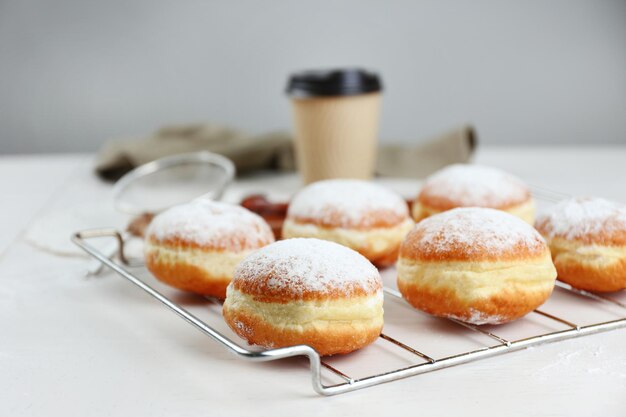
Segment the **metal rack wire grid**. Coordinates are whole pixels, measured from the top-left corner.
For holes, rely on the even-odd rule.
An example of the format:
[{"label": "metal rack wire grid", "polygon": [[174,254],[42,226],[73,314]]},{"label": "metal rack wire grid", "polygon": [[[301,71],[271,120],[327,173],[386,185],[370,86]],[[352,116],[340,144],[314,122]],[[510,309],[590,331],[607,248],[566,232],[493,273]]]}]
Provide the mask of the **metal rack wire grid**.
[{"label": "metal rack wire grid", "polygon": [[[351,377],[323,360],[313,348],[303,345],[258,351],[253,351],[233,341],[139,278],[128,270],[127,266],[129,262],[124,253],[124,240],[120,232],[110,229],[95,229],[75,233],[72,238],[73,242],[104,265],[154,298],[204,334],[208,336],[239,357],[253,362],[270,361],[297,356],[304,356],[308,358],[313,389],[318,393],[324,395],[334,395],[352,391],[408,377],[531,347],[545,343],[558,341],[626,327],[626,317],[587,325],[579,325],[556,315],[537,309],[532,312],[565,325],[567,329],[537,335],[516,340],[508,340],[481,327],[452,319],[447,319],[454,323],[495,340],[496,344],[440,358],[435,358],[385,333],[380,334],[380,338],[417,357],[421,362],[413,365],[356,379]],[[112,237],[118,241],[118,262],[110,258],[87,242],[89,238]],[[599,302],[611,304],[626,310],[626,305],[616,300],[607,297],[573,288],[567,284],[556,281],[556,285],[571,293]],[[340,384],[328,385],[322,384],[321,368],[325,368],[343,380]],[[385,294],[395,299],[402,300],[401,294],[394,289],[384,288]]]}]

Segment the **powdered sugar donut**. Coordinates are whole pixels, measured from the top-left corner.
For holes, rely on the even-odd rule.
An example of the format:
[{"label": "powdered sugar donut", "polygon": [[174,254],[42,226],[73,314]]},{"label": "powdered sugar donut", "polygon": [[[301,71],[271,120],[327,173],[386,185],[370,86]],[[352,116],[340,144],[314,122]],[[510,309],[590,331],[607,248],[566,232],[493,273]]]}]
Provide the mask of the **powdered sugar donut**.
[{"label": "powdered sugar donut", "polygon": [[492,208],[505,211],[518,217],[531,224],[534,220],[534,203],[528,187],[519,179],[499,169],[479,165],[467,164],[454,164],[440,170],[428,177],[414,203],[412,212],[413,218],[417,221],[432,215],[457,207],[481,207]]},{"label": "powdered sugar donut", "polygon": [[553,260],[558,272],[559,280],[566,282],[577,288],[594,291],[614,291],[626,288],[626,206],[600,198],[576,198],[563,201],[552,207],[550,211],[537,219],[536,227],[546,239],[551,249]]},{"label": "powdered sugar donut", "polygon": [[382,282],[377,269],[363,256],[346,247],[332,242],[307,238],[298,238],[279,241],[263,248],[246,257],[236,269],[233,280],[228,288],[223,310],[224,318],[231,329],[250,343],[270,348],[304,344],[310,345],[322,355],[328,355],[351,352],[373,342],[379,335],[383,325],[383,303]]},{"label": "powdered sugar donut", "polygon": [[398,263],[398,287],[407,301],[415,307],[431,314],[456,319],[475,324],[497,324],[507,322],[523,316],[543,303],[550,295],[553,289],[556,273],[547,244],[535,229],[518,218],[499,210],[484,208],[457,208],[430,217],[418,223],[403,242]]},{"label": "powdered sugar donut", "polygon": [[393,264],[396,260],[400,244],[413,225],[406,202],[398,195],[383,187],[361,180],[336,179],[316,182],[308,186],[295,195],[289,206],[286,219],[283,226],[283,234],[284,238],[301,237],[310,237],[333,241],[356,250],[378,266]]},{"label": "powdered sugar donut", "polygon": [[274,237],[270,228],[262,218],[242,207],[213,201],[206,199],[198,199],[189,203],[170,208],[153,219],[146,233],[145,244],[145,254],[146,266],[157,279],[182,290],[224,298],[236,265],[249,253],[274,241]]}]

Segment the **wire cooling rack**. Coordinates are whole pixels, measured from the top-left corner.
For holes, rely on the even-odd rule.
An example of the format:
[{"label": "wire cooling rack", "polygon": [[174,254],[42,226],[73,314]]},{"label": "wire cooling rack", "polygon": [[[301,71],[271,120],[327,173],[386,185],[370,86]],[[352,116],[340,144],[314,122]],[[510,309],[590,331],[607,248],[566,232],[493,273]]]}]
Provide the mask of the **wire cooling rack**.
[{"label": "wire cooling rack", "polygon": [[[568,339],[615,329],[626,327],[626,317],[614,320],[599,322],[586,325],[580,325],[554,314],[538,309],[530,314],[536,314],[565,325],[566,329],[541,334],[514,340],[510,340],[480,326],[472,325],[453,319],[443,319],[484,335],[495,341],[495,344],[439,358],[433,357],[386,333],[380,333],[380,338],[398,348],[413,355],[421,361],[417,364],[360,378],[353,378],[321,358],[313,348],[304,345],[259,351],[252,351],[230,339],[145,282],[128,270],[123,250],[124,240],[118,231],[107,229],[80,231],[74,235],[73,240],[77,245],[106,266],[153,297],[193,326],[241,358],[252,361],[269,361],[296,356],[306,356],[309,360],[313,388],[318,394],[331,395],[343,393],[440,369],[502,354],[545,343]],[[113,237],[119,240],[119,262],[113,260],[88,243],[88,239],[98,237]],[[617,306],[626,312],[626,305],[611,298],[576,289],[557,281],[556,286],[570,293],[593,301]],[[330,385],[322,384],[321,373],[323,367],[342,379],[342,383]],[[387,295],[399,302],[404,302],[399,292],[386,286],[384,290]]]},{"label": "wire cooling rack", "polygon": [[[567,284],[557,281],[556,286],[562,296],[569,297],[576,309],[584,305],[599,309],[609,306],[617,310],[619,318],[594,322],[582,325],[570,317],[550,310],[545,311],[546,305],[530,313],[527,317],[535,315],[560,326],[558,330],[543,332],[520,338],[506,337],[492,326],[478,326],[451,319],[439,319],[481,335],[493,342],[480,347],[440,356],[417,349],[414,344],[394,334],[381,333],[379,338],[390,346],[401,351],[414,359],[410,365],[353,378],[347,371],[338,369],[332,358],[322,358],[313,348],[304,345],[257,351],[252,350],[234,341],[169,298],[132,272],[133,266],[125,254],[125,239],[121,232],[111,229],[95,229],[75,233],[72,239],[74,243],[105,266],[147,293],[197,329],[232,353],[245,360],[256,362],[277,360],[290,357],[303,356],[308,358],[313,389],[321,395],[336,395],[449,367],[499,355],[546,343],[559,341],[626,327],[626,304],[614,298],[573,288]],[[118,244],[116,261],[91,244],[87,240],[102,237],[116,238]],[[533,186],[533,195],[545,201],[557,201],[565,195]],[[400,293],[387,285],[384,289],[387,301],[405,304]],[[332,373],[340,383],[325,384],[322,377],[322,370]],[[385,322],[385,328],[398,328]],[[415,310],[414,314],[422,314]]]}]

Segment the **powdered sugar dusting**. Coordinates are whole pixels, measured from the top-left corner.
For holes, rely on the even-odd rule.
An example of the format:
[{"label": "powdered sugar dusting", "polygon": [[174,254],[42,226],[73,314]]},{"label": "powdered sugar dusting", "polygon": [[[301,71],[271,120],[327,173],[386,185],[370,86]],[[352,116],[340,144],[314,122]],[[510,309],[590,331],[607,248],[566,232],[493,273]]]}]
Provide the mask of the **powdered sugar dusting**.
[{"label": "powdered sugar dusting", "polygon": [[527,186],[519,179],[501,170],[485,166],[469,164],[453,164],[435,173],[427,178],[422,193],[430,198],[449,200],[459,206],[467,207],[472,206],[500,208],[508,204],[517,204],[527,200],[530,194]]},{"label": "powdered sugar dusting", "polygon": [[250,336],[254,334],[254,330],[249,326],[242,322],[238,320],[234,320],[234,326],[238,329],[241,334],[248,336]]},{"label": "powdered sugar dusting", "polygon": [[490,315],[481,311],[477,310],[473,308],[469,308],[468,312],[470,313],[469,317],[462,317],[449,314],[445,317],[456,319],[464,322],[473,324],[477,325],[490,324],[499,324],[504,321],[502,316],[496,315]]},{"label": "powdered sugar dusting", "polygon": [[368,292],[382,289],[382,282],[378,270],[364,257],[355,251],[333,242],[310,238],[295,238],[279,241],[254,252],[243,260],[235,270],[233,284],[245,283],[259,289],[262,287],[264,293],[282,292],[286,291],[297,296],[306,293],[325,293],[338,290],[348,294],[357,286]]},{"label": "powdered sugar dusting", "polygon": [[550,237],[560,236],[570,240],[586,236],[597,236],[601,234],[616,232],[626,232],[626,205],[621,204],[600,198],[588,198],[574,198],[563,201],[555,205],[545,214],[538,218],[537,223],[543,233]]},{"label": "powdered sugar dusting", "polygon": [[540,250],[545,248],[545,242],[539,233],[531,226],[513,215],[494,209],[473,207],[475,208],[459,208],[447,211],[430,217],[418,223],[411,233],[418,234],[419,238],[416,244],[426,253],[435,254],[442,254],[461,250],[464,254],[483,253],[498,255],[522,248],[532,251]]},{"label": "powdered sugar dusting", "polygon": [[585,338],[574,341],[569,341],[558,349],[561,349],[549,363],[549,364],[541,368],[530,368],[531,375],[545,381],[552,381],[557,375],[561,378],[572,380],[593,377],[596,384],[600,378],[611,378],[613,383],[617,382],[623,385],[626,384],[626,373],[623,372],[624,366],[624,360],[619,356],[606,351],[606,347],[593,339],[585,340]]},{"label": "powdered sugar dusting", "polygon": [[177,239],[202,245],[209,245],[214,248],[230,250],[235,251],[258,248],[274,241],[273,233],[265,221],[259,216],[242,207],[214,201],[205,198],[201,198],[188,203],[171,208],[156,216],[152,221],[145,236],[159,240]]},{"label": "powdered sugar dusting", "polygon": [[374,212],[387,212],[392,213],[403,221],[409,216],[407,204],[399,195],[383,187],[366,181],[345,179],[334,179],[321,181],[311,184],[296,194],[290,203],[287,216],[292,217],[319,219],[324,222],[329,223],[333,220],[339,223],[342,227],[361,226],[368,226],[368,214]]}]

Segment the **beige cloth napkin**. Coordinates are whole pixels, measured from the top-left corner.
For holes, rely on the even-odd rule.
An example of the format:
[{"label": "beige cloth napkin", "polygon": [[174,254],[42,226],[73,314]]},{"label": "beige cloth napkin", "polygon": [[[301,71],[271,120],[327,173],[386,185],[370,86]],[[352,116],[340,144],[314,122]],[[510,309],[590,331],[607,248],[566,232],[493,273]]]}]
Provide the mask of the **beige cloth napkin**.
[{"label": "beige cloth napkin", "polygon": [[[276,132],[258,136],[248,135],[238,130],[213,124],[196,124],[166,127],[145,138],[113,140],[108,141],[99,152],[96,161],[96,172],[102,177],[109,180],[115,180],[135,167],[162,157],[177,154],[205,150],[223,155],[234,161],[238,174],[245,174],[259,170],[294,171],[295,164],[292,135],[282,132]],[[470,125],[464,125],[414,145],[380,145],[377,166],[377,174],[387,176],[421,178],[448,164],[468,161],[477,143],[475,131]]]}]

